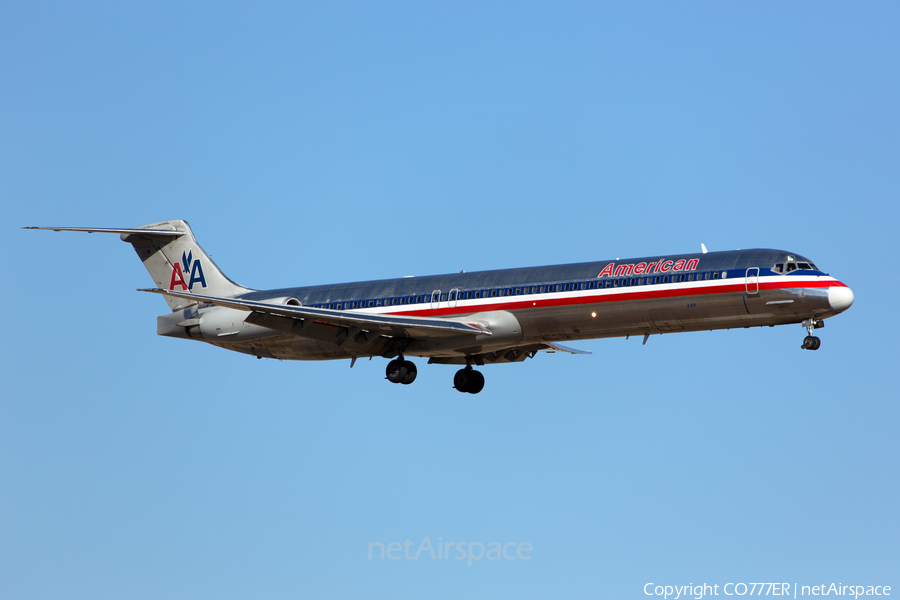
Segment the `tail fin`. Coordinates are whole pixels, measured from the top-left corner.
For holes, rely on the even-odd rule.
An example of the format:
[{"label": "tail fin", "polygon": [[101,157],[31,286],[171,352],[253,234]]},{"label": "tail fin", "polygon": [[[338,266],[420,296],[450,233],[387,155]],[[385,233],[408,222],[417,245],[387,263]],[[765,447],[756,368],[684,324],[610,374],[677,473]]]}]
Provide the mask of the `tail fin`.
[{"label": "tail fin", "polygon": [[[231,297],[251,290],[234,282],[225,276],[197,242],[188,223],[183,220],[171,220],[138,227],[130,232],[121,234],[121,240],[131,243],[158,288],[169,290],[178,290],[202,295]],[[166,296],[166,300],[172,310],[176,311],[191,303],[189,300]],[[180,232],[182,235],[163,234],[162,231]],[[137,231],[151,230],[145,233]]]},{"label": "tail fin", "polygon": [[[198,244],[188,223],[182,220],[171,220],[128,229],[65,227],[29,227],[25,229],[39,229],[59,231],[69,231],[119,233],[122,240],[131,243],[158,288],[219,297],[231,297],[251,290],[228,279]],[[173,312],[191,304],[191,300],[164,296]]]}]

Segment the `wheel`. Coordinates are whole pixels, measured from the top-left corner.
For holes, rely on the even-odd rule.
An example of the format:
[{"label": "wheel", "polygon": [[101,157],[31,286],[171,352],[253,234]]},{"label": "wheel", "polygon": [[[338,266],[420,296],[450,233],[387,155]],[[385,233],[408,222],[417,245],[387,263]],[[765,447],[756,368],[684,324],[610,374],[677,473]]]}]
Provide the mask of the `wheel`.
[{"label": "wheel", "polygon": [[812,348],[810,349],[815,350],[819,349],[819,348],[821,344],[821,340],[817,336],[813,336],[814,344]]},{"label": "wheel", "polygon": [[389,362],[386,369],[386,378],[393,383],[400,383],[408,376],[408,371],[404,361],[396,359]]},{"label": "wheel", "polygon": [[468,387],[466,391],[471,394],[476,394],[480,392],[484,388],[485,382],[484,376],[481,372],[473,370],[469,376],[469,380]]},{"label": "wheel", "polygon": [[804,338],[801,348],[804,349],[811,350],[815,349],[816,345],[816,339],[818,339],[813,336],[809,335]]},{"label": "wheel", "polygon": [[470,375],[473,371],[469,368],[460,370],[455,374],[453,382],[455,389],[463,393],[467,392],[471,381]]},{"label": "wheel", "polygon": [[417,376],[417,369],[414,363],[410,361],[403,361],[403,367],[407,369],[407,373],[400,383],[408,385],[414,382]]}]

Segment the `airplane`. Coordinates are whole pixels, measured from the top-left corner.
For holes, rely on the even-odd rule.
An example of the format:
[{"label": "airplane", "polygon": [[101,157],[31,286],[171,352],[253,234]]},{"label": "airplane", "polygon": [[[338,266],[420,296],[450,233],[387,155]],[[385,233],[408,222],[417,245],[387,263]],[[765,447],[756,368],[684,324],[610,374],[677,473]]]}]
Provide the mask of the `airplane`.
[{"label": "airplane", "polygon": [[824,320],[848,309],[855,299],[851,289],[797,253],[768,249],[708,252],[703,244],[700,253],[508,269],[267,290],[253,290],[229,280],[200,246],[186,220],[170,220],[132,228],[28,227],[24,229],[114,233],[133,246],[157,287],[138,290],[163,295],[172,312],[157,318],[157,335],[202,341],[259,358],[294,360],[351,359],[351,368],[358,358],[386,357],[386,380],[396,384],[411,384],[417,377],[417,367],[408,357],[428,358],[428,364],[465,365],[454,375],[453,384],[459,392],[477,394],[485,385],[484,375],[473,366],[524,361],[541,351],[591,354],[560,343],[571,340],[642,336],[644,345],[652,334],[799,324],[807,330],[801,348],[816,351],[822,342],[812,332],[824,326]]}]

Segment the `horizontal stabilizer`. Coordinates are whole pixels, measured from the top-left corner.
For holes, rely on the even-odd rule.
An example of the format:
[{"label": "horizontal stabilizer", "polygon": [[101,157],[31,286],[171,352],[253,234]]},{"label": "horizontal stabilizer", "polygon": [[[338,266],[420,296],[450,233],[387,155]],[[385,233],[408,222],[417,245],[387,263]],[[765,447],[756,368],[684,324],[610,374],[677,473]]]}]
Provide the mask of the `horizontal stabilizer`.
[{"label": "horizontal stabilizer", "polygon": [[159,236],[176,237],[184,235],[186,232],[182,231],[151,229],[125,228],[88,228],[66,227],[41,227],[33,226],[31,227],[24,227],[23,229],[60,231],[69,231],[93,233],[96,232],[101,233],[134,234]]},{"label": "horizontal stabilizer", "polygon": [[[168,220],[133,228],[48,227],[27,227],[23,229],[119,234],[122,241],[131,244],[157,288],[181,289],[188,292],[201,292],[212,296],[223,297],[235,296],[253,291],[230,280],[215,264],[212,259],[198,244],[188,223],[183,220]],[[178,311],[194,301],[170,296],[163,296],[173,312]]]}]

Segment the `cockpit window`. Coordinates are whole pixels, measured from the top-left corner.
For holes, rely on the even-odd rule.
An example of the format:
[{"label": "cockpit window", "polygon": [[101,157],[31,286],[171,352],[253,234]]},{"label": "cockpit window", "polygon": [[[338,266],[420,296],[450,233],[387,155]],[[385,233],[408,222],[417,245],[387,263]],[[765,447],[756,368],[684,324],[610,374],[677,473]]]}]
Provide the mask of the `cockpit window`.
[{"label": "cockpit window", "polygon": [[791,272],[797,269],[797,264],[792,262],[791,263],[787,263],[787,272]]},{"label": "cockpit window", "polygon": [[798,269],[807,270],[815,270],[815,268],[811,263],[807,262],[798,262]]},{"label": "cockpit window", "polygon": [[784,263],[777,263],[779,264],[775,264],[773,268],[774,272],[779,273],[783,273],[784,271]]}]

